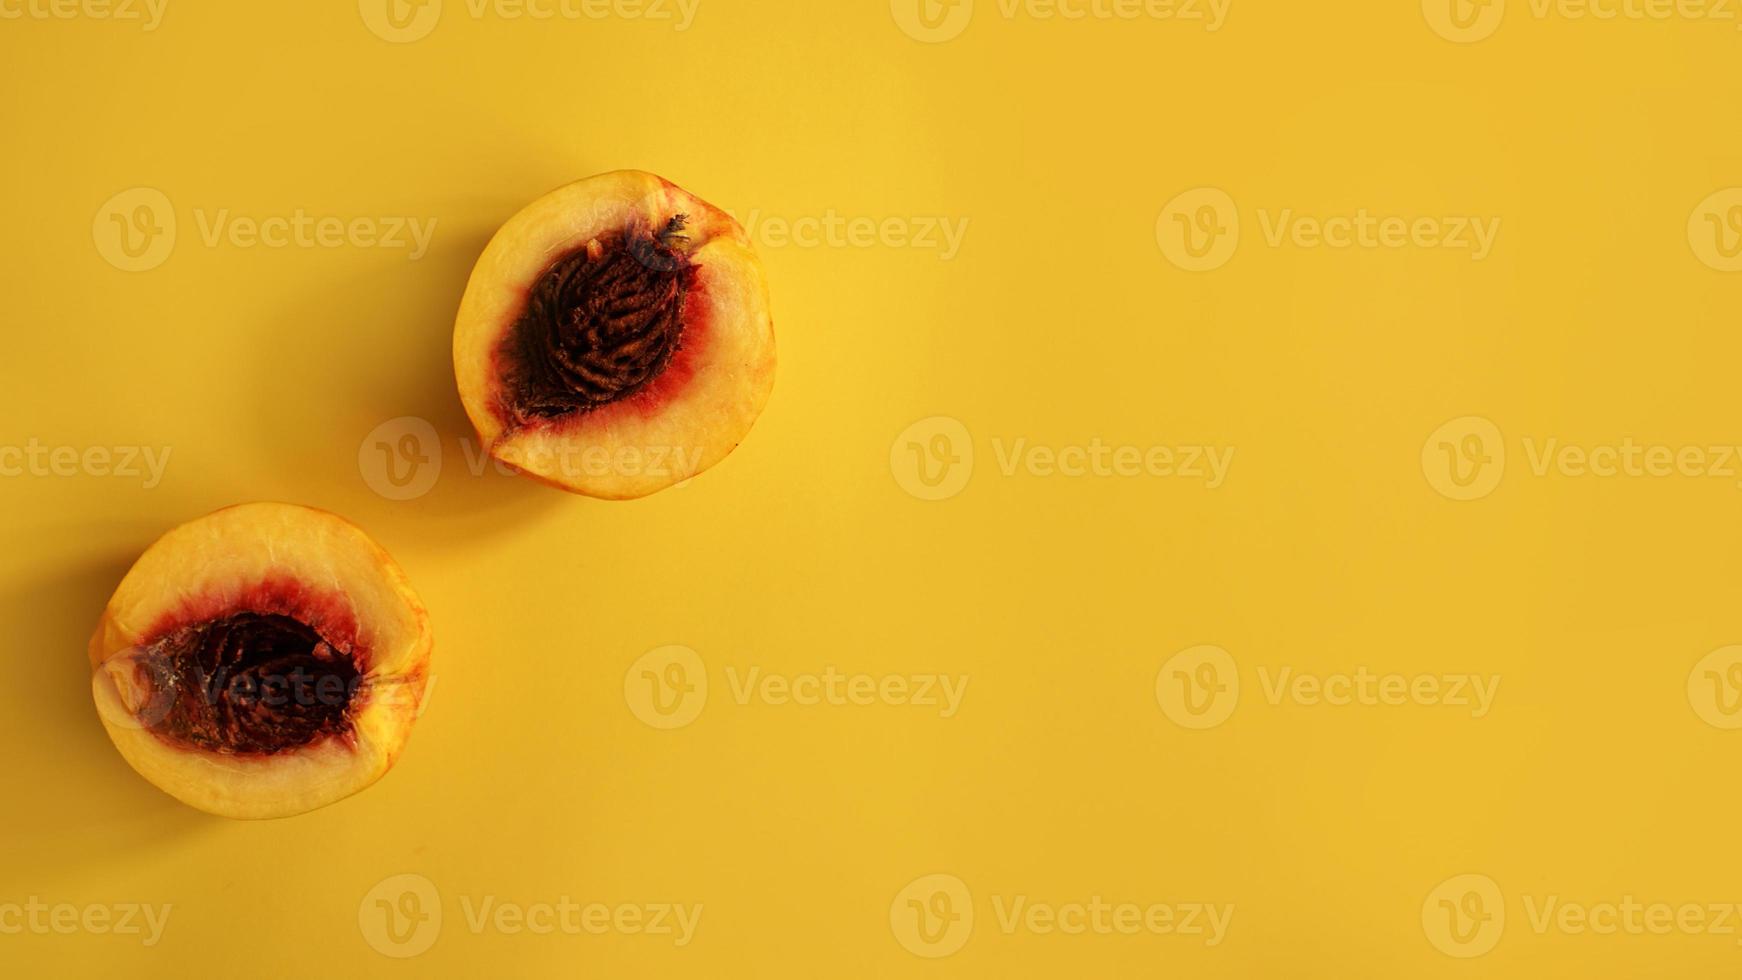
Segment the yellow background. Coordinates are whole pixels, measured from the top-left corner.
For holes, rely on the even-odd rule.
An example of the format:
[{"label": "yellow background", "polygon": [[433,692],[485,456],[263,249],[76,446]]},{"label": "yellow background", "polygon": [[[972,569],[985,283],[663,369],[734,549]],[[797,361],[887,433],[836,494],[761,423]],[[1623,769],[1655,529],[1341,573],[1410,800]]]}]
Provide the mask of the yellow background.
[{"label": "yellow background", "polygon": [[[1742,734],[1703,721],[1686,688],[1696,661],[1741,638],[1738,477],[1536,475],[1523,441],[1681,447],[1738,444],[1736,303],[1742,279],[1702,263],[1687,226],[1702,199],[1742,182],[1742,132],[1735,126],[1736,21],[1572,18],[1513,0],[1491,37],[1447,41],[1415,2],[1234,2],[1220,31],[1167,19],[1042,19],[980,0],[959,37],[923,44],[884,0],[702,0],[693,21],[475,18],[452,0],[429,36],[399,44],[376,36],[351,0],[274,4],[171,0],[158,30],[89,17],[0,19],[3,316],[0,445],[169,447],[164,480],[25,474],[0,480],[6,678],[0,686],[0,903],[174,904],[161,943],[114,935],[0,934],[0,971],[14,976],[601,976],[1723,977],[1742,969],[1737,935],[1602,936],[1532,928],[1525,902],[1742,902],[1735,775]],[[763,242],[782,362],[770,408],[734,456],[688,485],[633,504],[575,499],[517,478],[470,475],[448,350],[452,318],[472,262],[497,224],[551,186],[619,166],[656,171],[741,217],[966,220],[961,249]],[[108,595],[139,551],[173,524],[251,498],[304,501],[354,518],[398,557],[430,607],[437,639],[430,704],[396,770],[365,794],[293,820],[235,823],[186,809],[129,771],[90,706],[83,646]],[[1259,671],[1500,675],[1494,709],[1269,703]],[[1047,935],[998,925],[1015,895],[1033,902],[1232,903],[1235,917],[1220,946],[1181,935]],[[1295,215],[1476,216],[1501,222],[1495,250],[1272,247],[1262,222]],[[962,709],[738,703],[727,671],[803,676],[833,667],[848,674],[968,676]],[[528,935],[469,929],[463,902],[552,903],[701,903],[694,942],[644,935]],[[1235,447],[1228,480],[1005,475],[998,449],[1027,444]],[[426,257],[392,249],[207,246],[199,222],[230,216],[412,217],[439,222]],[[1231,717],[1203,732],[1178,726],[1157,702],[1157,674],[1174,653],[1207,643],[1229,651],[1243,688]],[[1489,875],[1507,902],[1504,937],[1480,960],[1445,956],[1423,928],[1422,906],[1441,881]],[[1480,500],[1447,500],[1423,470],[1423,443],[1447,419],[1489,419],[1505,437],[1505,477]],[[1187,273],[1164,255],[1157,224],[1174,195],[1202,186],[1238,202],[1242,238],[1226,266]],[[973,893],[973,934],[947,959],[917,957],[897,938],[890,907],[910,881],[953,874]],[[625,693],[631,663],[669,643],[697,652],[710,694],[692,723],[666,731],[641,722]],[[410,415],[439,430],[444,467],[433,491],[406,502],[375,493],[362,462],[373,429]],[[137,186],[162,191],[178,219],[173,254],[151,271],[119,271],[100,246],[106,201]],[[976,456],[962,492],[932,503],[905,492],[896,437],[935,415],[960,420]],[[433,947],[404,960],[368,941],[370,889],[402,873],[429,880],[445,909]]]}]

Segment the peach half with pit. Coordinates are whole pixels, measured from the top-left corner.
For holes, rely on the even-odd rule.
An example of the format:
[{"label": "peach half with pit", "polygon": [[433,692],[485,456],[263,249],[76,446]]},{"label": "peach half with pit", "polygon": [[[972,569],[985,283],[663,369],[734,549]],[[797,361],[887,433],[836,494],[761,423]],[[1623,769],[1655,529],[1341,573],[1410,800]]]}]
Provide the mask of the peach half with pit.
[{"label": "peach half with pit", "polygon": [[128,764],[153,784],[190,806],[229,818],[269,818],[293,815],[333,803],[376,782],[399,758],[424,699],[432,642],[427,612],[395,561],[361,529],[332,513],[290,504],[258,503],[229,507],[171,530],[149,547],[125,576],[102,614],[89,646],[93,694],[103,725]]},{"label": "peach half with pit", "polygon": [[769,399],[775,371],[775,347],[765,275],[746,233],[731,216],[658,176],[628,169],[595,176],[558,188],[517,213],[495,234],[476,263],[458,311],[453,341],[456,378],[462,402],[481,443],[493,457],[541,481],[577,493],[608,499],[639,498],[688,479],[722,460],[744,439]]}]

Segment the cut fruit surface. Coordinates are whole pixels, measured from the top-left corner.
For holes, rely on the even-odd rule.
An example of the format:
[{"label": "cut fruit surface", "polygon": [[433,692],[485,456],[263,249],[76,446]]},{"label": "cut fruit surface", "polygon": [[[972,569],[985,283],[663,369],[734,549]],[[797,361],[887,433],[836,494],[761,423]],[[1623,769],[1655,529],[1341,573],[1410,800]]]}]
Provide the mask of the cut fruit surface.
[{"label": "cut fruit surface", "polygon": [[455,323],[454,356],[459,393],[478,436],[492,456],[544,482],[586,495],[617,499],[643,496],[687,479],[720,461],[742,441],[767,402],[775,372],[775,348],[765,277],[747,236],[732,217],[653,174],[621,170],[575,182],[546,195],[510,219],[491,240],[474,268]]},{"label": "cut fruit surface", "polygon": [[432,643],[426,611],[394,560],[357,526],[324,511],[289,504],[259,503],[226,508],[172,530],[147,549],[124,578],[102,615],[89,647],[94,696],[103,724],[120,752],[140,775],[187,804],[225,817],[254,818],[288,816],[332,803],[374,783],[399,757],[422,704]]}]

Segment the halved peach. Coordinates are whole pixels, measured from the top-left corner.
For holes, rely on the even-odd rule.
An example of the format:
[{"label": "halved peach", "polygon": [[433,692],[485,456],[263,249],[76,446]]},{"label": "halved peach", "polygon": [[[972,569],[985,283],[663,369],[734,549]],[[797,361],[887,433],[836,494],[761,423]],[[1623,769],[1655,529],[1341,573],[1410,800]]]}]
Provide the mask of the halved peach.
[{"label": "halved peach", "polygon": [[101,618],[89,646],[94,696],[103,724],[122,755],[146,779],[183,802],[211,813],[238,818],[285,817],[329,804],[367,787],[387,772],[401,753],[423,701],[432,642],[426,611],[393,558],[356,526],[330,513],[290,504],[258,503],[230,507],[175,528],[149,547],[123,579]]},{"label": "halved peach", "polygon": [[689,478],[723,459],[742,441],[768,401],[775,373],[775,348],[765,277],[747,236],[734,218],[657,176],[639,171],[617,171],[571,183],[539,199],[510,219],[493,237],[476,264],[459,309],[453,342],[458,391],[481,442],[494,457],[540,480],[573,492],[613,499],[641,497]]}]

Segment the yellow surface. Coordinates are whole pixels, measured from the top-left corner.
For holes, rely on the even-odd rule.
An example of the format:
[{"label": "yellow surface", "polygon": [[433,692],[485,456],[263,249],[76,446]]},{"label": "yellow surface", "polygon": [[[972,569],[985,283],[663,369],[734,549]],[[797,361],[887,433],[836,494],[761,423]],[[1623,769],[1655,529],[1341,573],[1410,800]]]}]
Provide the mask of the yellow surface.
[{"label": "yellow surface", "polygon": [[[43,450],[36,464],[0,449],[6,680],[0,687],[0,974],[90,976],[1117,977],[1723,977],[1742,965],[1742,856],[1734,845],[1742,669],[1728,646],[1742,641],[1742,471],[1736,333],[1742,134],[1733,124],[1738,6],[1601,1],[1613,18],[1525,0],[1454,12],[1413,2],[1233,3],[1217,31],[1110,0],[1070,20],[1037,5],[702,0],[687,23],[621,4],[540,20],[457,0],[394,20],[345,0],[287,5],[170,0],[157,27],[96,16],[142,5],[0,0],[4,353],[0,358],[0,446]],[[132,774],[97,724],[83,658],[88,631],[131,559],[168,526],[228,503],[285,498],[345,513],[395,553],[430,606],[436,637],[432,699],[396,771],[362,795],[299,819],[237,824],[186,809]],[[782,359],[772,404],[746,443],[717,470],[641,503],[593,503],[488,471],[475,477],[448,356],[451,320],[472,261],[499,222],[553,185],[614,167],[646,167],[759,225]],[[1325,247],[1299,218],[1431,219],[1365,245]],[[119,464],[64,446],[168,449],[161,480]],[[775,704],[835,673],[872,703]],[[689,939],[644,929],[657,902],[702,909]],[[1455,674],[1499,681],[1487,710],[1444,703]],[[303,217],[309,234],[278,249],[251,243],[250,224]],[[1484,254],[1436,243],[1455,217],[1498,231]],[[1194,902],[1234,909],[1220,938],[1180,930]],[[1234,450],[1217,486],[1186,458],[1159,447]],[[912,696],[937,675],[968,681],[954,712]],[[380,247],[392,218],[435,227],[425,247]],[[170,908],[158,934],[116,928],[131,903]],[[1315,700],[1365,676],[1369,703]]]}]

